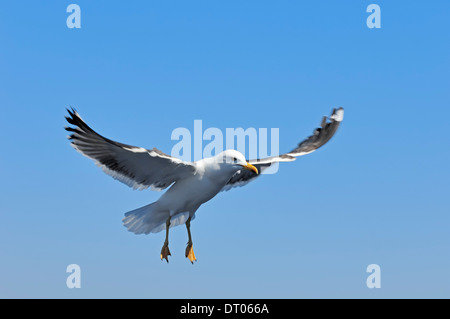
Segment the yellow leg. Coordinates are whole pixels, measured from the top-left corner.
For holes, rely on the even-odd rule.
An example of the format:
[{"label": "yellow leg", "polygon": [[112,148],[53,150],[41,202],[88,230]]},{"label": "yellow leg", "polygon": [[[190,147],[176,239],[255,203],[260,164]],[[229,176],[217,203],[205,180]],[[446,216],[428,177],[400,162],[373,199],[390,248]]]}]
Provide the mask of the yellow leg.
[{"label": "yellow leg", "polygon": [[167,263],[168,261],[168,256],[172,255],[171,254],[168,245],[169,244],[168,239],[170,225],[170,221],[171,217],[169,215],[169,217],[166,221],[166,238],[163,247],[162,247],[160,256],[161,260],[166,259]]},{"label": "yellow leg", "polygon": [[186,222],[186,226],[188,234],[188,241],[185,253],[186,258],[187,258],[191,261],[192,265],[195,260],[196,262],[196,258],[193,250],[193,246],[192,241],[190,229],[190,222],[191,218],[190,216]]}]

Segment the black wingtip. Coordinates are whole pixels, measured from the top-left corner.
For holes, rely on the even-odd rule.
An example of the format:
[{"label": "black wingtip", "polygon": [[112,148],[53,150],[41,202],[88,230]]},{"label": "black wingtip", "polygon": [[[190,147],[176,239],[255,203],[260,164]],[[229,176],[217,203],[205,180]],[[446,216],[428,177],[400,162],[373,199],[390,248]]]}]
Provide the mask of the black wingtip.
[{"label": "black wingtip", "polygon": [[68,122],[72,124],[74,124],[70,122],[70,120],[74,121],[78,118],[80,118],[78,113],[76,109],[73,107],[69,107],[71,108],[66,108],[67,112],[69,113],[70,117],[66,116],[65,117]]},{"label": "black wingtip", "polygon": [[70,107],[70,109],[68,108],[66,108],[67,111],[70,116],[65,116],[66,121],[72,125],[79,126],[77,127],[84,128],[86,125],[75,108],[74,107]]},{"label": "black wingtip", "polygon": [[70,115],[77,113],[76,109],[74,107],[70,107],[70,109],[68,108],[65,109],[70,113],[68,114],[72,114]]}]

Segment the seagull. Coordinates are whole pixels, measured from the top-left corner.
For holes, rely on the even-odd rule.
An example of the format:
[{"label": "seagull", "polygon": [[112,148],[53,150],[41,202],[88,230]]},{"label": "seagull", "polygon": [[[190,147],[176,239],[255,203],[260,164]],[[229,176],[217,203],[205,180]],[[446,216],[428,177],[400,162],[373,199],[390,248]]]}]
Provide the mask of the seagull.
[{"label": "seagull", "polygon": [[206,158],[193,162],[184,161],[166,154],[156,148],[150,149],[119,143],[102,136],[89,127],[82,119],[75,109],[68,110],[69,116],[64,117],[71,126],[64,129],[72,133],[68,138],[71,142],[71,146],[85,156],[93,160],[104,172],[123,183],[135,189],[142,190],[148,188],[159,191],[169,188],[157,201],[126,213],[122,221],[124,226],[131,232],[138,234],[156,233],[165,230],[166,234],[164,243],[160,253],[160,258],[169,261],[170,252],[169,247],[169,228],[185,224],[188,236],[188,241],[184,256],[192,263],[196,261],[190,228],[191,221],[195,218],[195,213],[201,205],[214,197],[220,192],[245,185],[256,178],[267,169],[276,163],[294,161],[297,157],[311,153],[329,141],[334,135],[343,119],[344,108],[334,108],[330,117],[324,116],[319,127],[314,130],[313,134],[298,144],[296,148],[289,152],[281,155],[259,159],[247,160],[242,153],[232,149],[226,150],[212,157]]}]

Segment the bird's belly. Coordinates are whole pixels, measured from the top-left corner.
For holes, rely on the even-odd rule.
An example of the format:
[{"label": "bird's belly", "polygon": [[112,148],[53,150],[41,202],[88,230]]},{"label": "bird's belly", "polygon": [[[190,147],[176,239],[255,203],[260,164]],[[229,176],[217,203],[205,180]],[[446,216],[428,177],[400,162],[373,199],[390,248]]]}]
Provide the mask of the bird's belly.
[{"label": "bird's belly", "polygon": [[224,185],[213,182],[206,178],[203,179],[193,178],[188,180],[184,180],[177,182],[165,193],[161,197],[158,201],[160,209],[170,211],[174,213],[184,212],[197,209],[202,204],[208,201],[216,195],[221,190]]}]

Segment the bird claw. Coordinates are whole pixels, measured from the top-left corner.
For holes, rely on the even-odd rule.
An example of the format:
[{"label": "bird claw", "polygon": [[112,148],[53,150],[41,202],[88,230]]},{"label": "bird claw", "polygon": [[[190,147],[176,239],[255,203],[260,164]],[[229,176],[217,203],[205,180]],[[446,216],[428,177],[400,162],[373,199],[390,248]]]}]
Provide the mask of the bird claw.
[{"label": "bird claw", "polygon": [[187,258],[191,261],[192,265],[195,260],[196,262],[196,258],[193,249],[193,244],[189,242],[188,242],[185,253],[186,258]]},{"label": "bird claw", "polygon": [[168,246],[168,243],[165,243],[162,248],[161,251],[160,257],[162,261],[164,259],[168,262],[166,263],[170,262],[168,260],[168,256],[172,255],[171,254]]}]

